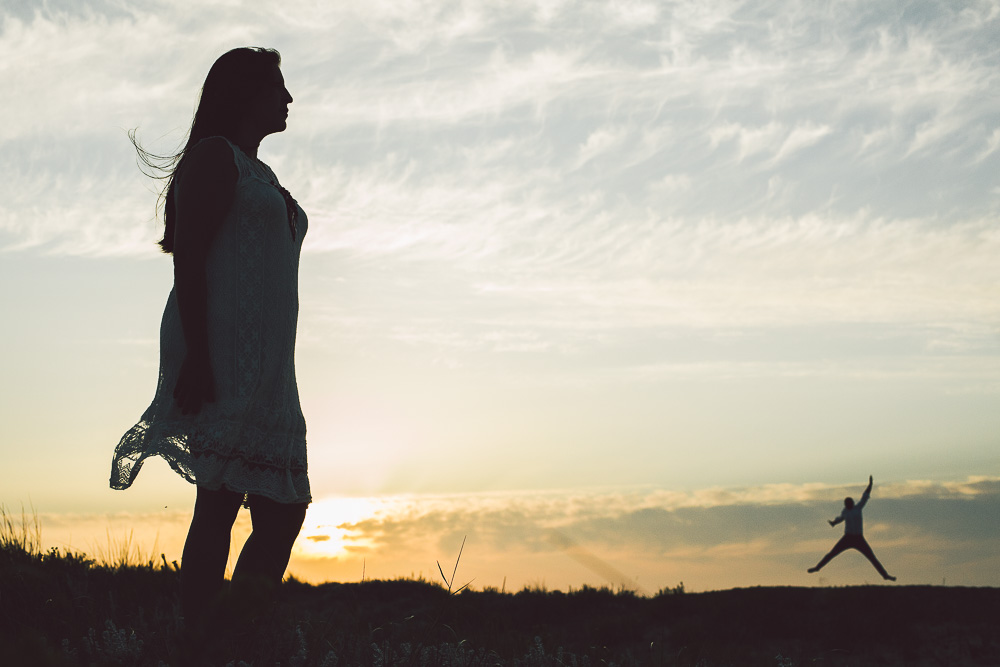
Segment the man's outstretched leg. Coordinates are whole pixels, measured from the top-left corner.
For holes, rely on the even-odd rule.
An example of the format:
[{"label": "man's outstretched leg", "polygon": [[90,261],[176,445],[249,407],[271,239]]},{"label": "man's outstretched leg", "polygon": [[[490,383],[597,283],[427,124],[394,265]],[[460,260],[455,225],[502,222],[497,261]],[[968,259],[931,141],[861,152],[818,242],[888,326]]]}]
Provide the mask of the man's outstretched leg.
[{"label": "man's outstretched leg", "polygon": [[838,541],[828,554],[827,553],[816,566],[807,570],[809,573],[813,573],[817,572],[825,566],[828,562],[848,548],[852,547],[849,538],[846,534]]},{"label": "man's outstretched leg", "polygon": [[872,564],[882,577],[885,580],[896,581],[896,577],[889,575],[877,558],[867,541],[862,537],[859,543],[854,547],[865,556]]}]

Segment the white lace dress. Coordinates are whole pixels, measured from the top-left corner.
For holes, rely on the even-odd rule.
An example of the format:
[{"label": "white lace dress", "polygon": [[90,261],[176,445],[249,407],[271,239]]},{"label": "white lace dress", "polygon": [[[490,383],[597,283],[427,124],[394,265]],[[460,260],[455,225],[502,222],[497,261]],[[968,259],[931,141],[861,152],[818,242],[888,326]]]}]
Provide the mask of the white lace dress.
[{"label": "white lace dress", "polygon": [[[295,377],[294,354],[298,309],[297,276],[301,244],[307,228],[306,214],[280,188],[271,169],[230,143],[239,174],[233,204],[210,250],[207,262],[209,351],[215,383],[216,402],[204,404],[197,415],[182,415],[172,396],[186,348],[174,291],[168,297],[160,329],[160,371],[155,397],[137,424],[124,435],[115,450],[110,482],[112,489],[129,488],[147,457],[162,456],[183,478],[204,488],[262,495],[282,503],[303,503],[311,500],[307,471],[305,428]],[[294,237],[286,204],[295,206],[297,214]]]}]

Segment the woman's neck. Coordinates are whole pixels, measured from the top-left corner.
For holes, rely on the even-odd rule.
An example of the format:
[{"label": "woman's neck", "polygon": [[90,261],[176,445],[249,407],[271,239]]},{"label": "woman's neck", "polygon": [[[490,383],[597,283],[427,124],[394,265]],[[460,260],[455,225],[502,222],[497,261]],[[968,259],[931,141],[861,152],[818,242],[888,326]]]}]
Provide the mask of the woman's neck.
[{"label": "woman's neck", "polygon": [[258,133],[251,131],[246,128],[241,128],[233,135],[232,140],[241,150],[245,154],[255,159],[257,158],[258,149],[263,136]]}]

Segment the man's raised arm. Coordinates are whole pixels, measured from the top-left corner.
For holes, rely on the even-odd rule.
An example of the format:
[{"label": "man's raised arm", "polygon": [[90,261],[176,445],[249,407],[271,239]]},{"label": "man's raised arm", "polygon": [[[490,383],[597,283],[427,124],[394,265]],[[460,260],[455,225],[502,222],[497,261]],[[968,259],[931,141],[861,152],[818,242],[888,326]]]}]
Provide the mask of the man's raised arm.
[{"label": "man's raised arm", "polygon": [[872,490],[873,484],[873,478],[870,474],[868,485],[864,491],[860,500],[857,504],[857,507],[861,508],[866,504],[870,496]]}]

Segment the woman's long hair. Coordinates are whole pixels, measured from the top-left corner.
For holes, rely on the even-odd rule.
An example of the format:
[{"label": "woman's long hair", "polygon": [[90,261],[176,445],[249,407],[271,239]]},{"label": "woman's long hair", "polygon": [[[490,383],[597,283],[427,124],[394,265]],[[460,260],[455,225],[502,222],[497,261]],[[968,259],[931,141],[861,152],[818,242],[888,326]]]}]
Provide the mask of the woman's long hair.
[{"label": "woman's long hair", "polygon": [[261,83],[271,67],[280,65],[280,55],[276,50],[257,47],[241,47],[227,52],[218,58],[210,69],[202,88],[200,98],[186,142],[182,150],[175,154],[163,156],[148,152],[140,145],[134,129],[127,133],[137,152],[138,158],[150,171],[142,170],[146,175],[156,179],[166,180],[166,185],[159,195],[157,209],[162,201],[164,209],[164,237],[157,243],[165,253],[172,253],[175,222],[175,209],[173,195],[176,175],[188,151],[199,142],[208,137],[220,135],[232,139],[247,105],[260,89]]}]

